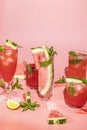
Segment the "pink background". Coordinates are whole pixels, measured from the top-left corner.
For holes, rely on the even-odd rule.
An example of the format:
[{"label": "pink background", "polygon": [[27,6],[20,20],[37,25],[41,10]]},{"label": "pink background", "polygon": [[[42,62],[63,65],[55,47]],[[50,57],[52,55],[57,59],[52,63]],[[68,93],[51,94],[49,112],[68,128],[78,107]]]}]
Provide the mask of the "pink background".
[{"label": "pink background", "polygon": [[54,46],[54,48],[57,52],[58,54],[55,58],[55,79],[58,79],[59,76],[63,75],[65,66],[67,66],[67,60],[68,62],[67,56],[68,50],[77,49],[86,50],[87,48],[87,7],[86,9],[87,4],[86,0],[3,0],[1,1],[0,2],[0,44],[4,43],[6,39],[9,39],[23,46],[23,48],[19,50],[19,59],[20,61],[25,60],[30,63],[34,61],[33,60],[30,48],[33,47],[42,46],[40,45],[45,44],[49,46]]}]

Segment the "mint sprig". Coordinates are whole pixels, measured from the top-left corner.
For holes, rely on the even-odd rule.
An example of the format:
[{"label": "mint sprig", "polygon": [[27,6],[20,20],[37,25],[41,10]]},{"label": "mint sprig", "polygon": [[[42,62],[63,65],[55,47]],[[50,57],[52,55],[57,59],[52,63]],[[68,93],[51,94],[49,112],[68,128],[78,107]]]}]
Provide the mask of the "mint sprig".
[{"label": "mint sprig", "polygon": [[51,56],[49,57],[52,57],[56,54],[58,53],[53,49],[55,48],[52,47],[49,48],[47,47],[49,55]]},{"label": "mint sprig", "polygon": [[26,64],[26,69],[28,72],[28,74],[30,74],[34,71],[35,67],[29,64]]},{"label": "mint sprig", "polygon": [[[30,100],[26,100],[25,102],[21,102],[19,103],[22,108],[23,108],[22,112],[24,112],[30,109],[30,110],[35,111],[35,108],[40,106],[39,105],[35,100],[35,102],[31,102],[31,98]],[[30,92],[27,92],[25,93],[26,97],[25,97],[26,99],[28,95],[26,94],[29,93],[30,95]]]},{"label": "mint sprig", "polygon": [[46,67],[50,64],[52,64],[52,59],[48,59],[50,60],[40,62],[40,67]]},{"label": "mint sprig", "polygon": [[16,82],[12,85],[11,90],[18,89],[23,89],[21,83],[20,85],[19,80],[20,79],[16,78]]},{"label": "mint sprig", "polygon": [[56,83],[66,83],[66,78],[63,76],[59,78],[60,79],[55,82]]},{"label": "mint sprig", "polygon": [[69,51],[69,55],[75,58],[79,58],[78,57],[77,53],[73,51]]}]

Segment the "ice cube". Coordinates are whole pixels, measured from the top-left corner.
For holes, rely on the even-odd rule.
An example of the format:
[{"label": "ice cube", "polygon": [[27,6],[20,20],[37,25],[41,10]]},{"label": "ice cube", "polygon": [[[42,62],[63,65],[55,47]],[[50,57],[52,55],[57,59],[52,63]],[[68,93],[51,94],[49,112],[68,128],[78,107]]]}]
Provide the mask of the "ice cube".
[{"label": "ice cube", "polygon": [[13,59],[10,57],[8,57],[7,60],[7,62],[13,62]]},{"label": "ice cube", "polygon": [[3,59],[4,61],[5,57],[1,55],[0,58],[2,61]]},{"label": "ice cube", "polygon": [[12,54],[12,51],[11,50],[7,50],[6,53],[7,57],[8,56]]}]

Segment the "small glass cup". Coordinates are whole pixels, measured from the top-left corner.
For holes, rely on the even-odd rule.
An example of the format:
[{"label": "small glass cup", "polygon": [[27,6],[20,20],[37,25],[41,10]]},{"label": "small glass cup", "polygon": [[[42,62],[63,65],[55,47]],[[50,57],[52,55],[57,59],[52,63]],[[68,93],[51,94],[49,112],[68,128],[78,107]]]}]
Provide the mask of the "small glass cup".
[{"label": "small glass cup", "polygon": [[70,51],[69,54],[69,61],[68,65],[69,63],[68,70],[68,74],[70,77],[74,77],[82,79],[82,78],[86,78],[86,74],[87,64],[87,53],[84,51]]},{"label": "small glass cup", "polygon": [[[33,63],[32,64],[28,64],[26,68],[26,84],[29,87],[33,89],[38,89],[38,70],[35,68],[35,64]],[[31,69],[29,69],[28,67],[31,67]],[[31,69],[32,69],[32,70]]]},{"label": "small glass cup", "polygon": [[67,83],[65,87],[63,92],[64,96],[64,100],[66,104],[70,107],[76,108],[80,108],[84,106],[86,104],[87,98],[87,86],[85,84],[81,83],[76,83],[70,82],[72,83]]}]

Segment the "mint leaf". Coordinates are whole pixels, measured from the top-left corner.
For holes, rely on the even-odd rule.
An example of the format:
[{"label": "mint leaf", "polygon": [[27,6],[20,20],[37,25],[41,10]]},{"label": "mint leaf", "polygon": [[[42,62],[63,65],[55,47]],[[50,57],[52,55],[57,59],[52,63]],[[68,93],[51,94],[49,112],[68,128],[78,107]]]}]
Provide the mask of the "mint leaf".
[{"label": "mint leaf", "polygon": [[1,78],[0,81],[0,87],[4,89],[5,88],[5,84],[3,80]]},{"label": "mint leaf", "polygon": [[58,53],[53,49],[55,48],[52,47],[49,49],[48,50],[50,56],[53,56]]},{"label": "mint leaf", "polygon": [[74,96],[75,91],[74,88],[74,83],[72,82],[70,83],[69,84],[69,91],[70,95]]},{"label": "mint leaf", "polygon": [[12,85],[11,90],[18,89],[23,89],[21,83],[20,85],[19,80],[20,79],[16,78],[16,82]]},{"label": "mint leaf", "polygon": [[78,56],[76,52],[72,51],[71,52],[70,50],[69,55],[75,58],[78,58]]},{"label": "mint leaf", "polygon": [[26,69],[30,75],[33,71],[34,71],[35,67],[29,64],[26,64]]},{"label": "mint leaf", "polygon": [[4,45],[0,46],[0,52],[2,52],[6,47],[7,46]]},{"label": "mint leaf", "polygon": [[[19,103],[21,107],[23,107],[22,113],[23,112],[24,112],[30,109],[30,110],[34,111],[36,107],[39,107],[39,104],[35,101],[36,102],[31,102],[31,100],[28,101],[27,99],[26,102],[21,102]],[[25,96],[27,96],[24,98],[27,98],[28,95],[30,100],[30,92],[26,92]]]},{"label": "mint leaf", "polygon": [[86,86],[87,84],[87,79],[82,79],[82,81]]},{"label": "mint leaf", "polygon": [[60,79],[55,82],[56,83],[66,83],[66,78],[63,76],[59,78]]},{"label": "mint leaf", "polygon": [[25,102],[21,102],[19,103],[21,107],[26,107],[27,105],[27,103]]},{"label": "mint leaf", "polygon": [[69,63],[72,64],[78,64],[83,60],[81,59],[75,59],[73,60],[69,60]]},{"label": "mint leaf", "polygon": [[40,67],[46,67],[50,64],[52,64],[52,59],[48,59],[50,60],[40,62]]}]

